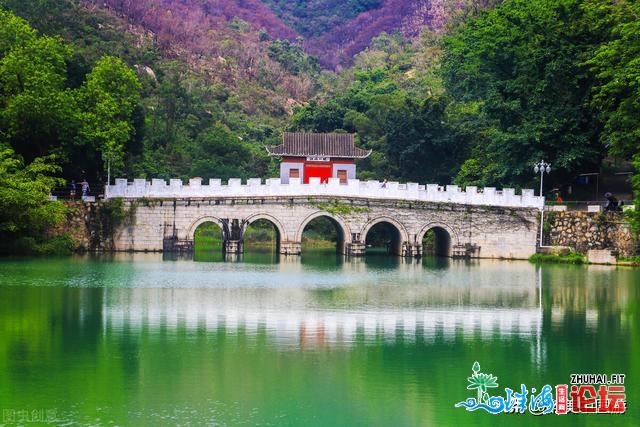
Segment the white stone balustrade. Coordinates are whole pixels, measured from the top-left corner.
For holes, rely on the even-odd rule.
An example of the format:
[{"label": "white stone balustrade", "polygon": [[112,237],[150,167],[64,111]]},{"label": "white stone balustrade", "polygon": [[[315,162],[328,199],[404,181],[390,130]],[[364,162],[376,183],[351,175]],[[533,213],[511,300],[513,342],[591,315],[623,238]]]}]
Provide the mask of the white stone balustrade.
[{"label": "white stone balustrade", "polygon": [[146,180],[138,178],[129,183],[126,179],[115,179],[115,185],[105,186],[105,198],[199,198],[222,197],[326,196],[333,197],[355,197],[377,199],[385,199],[494,206],[542,208],[545,198],[534,195],[534,190],[524,188],[518,196],[514,189],[506,188],[500,191],[492,187],[478,188],[474,186],[469,186],[463,189],[455,185],[440,186],[436,184],[420,185],[416,183],[407,183],[351,180],[346,184],[341,184],[338,178],[330,178],[328,183],[320,183],[320,178],[310,178],[309,184],[302,184],[299,179],[290,178],[290,184],[282,184],[280,178],[270,178],[263,181],[259,178],[249,179],[244,185],[239,178],[230,178],[225,186],[220,179],[210,179],[208,184],[202,184],[202,178],[191,178],[187,186],[179,179],[171,179],[168,184],[165,180],[159,179]]}]

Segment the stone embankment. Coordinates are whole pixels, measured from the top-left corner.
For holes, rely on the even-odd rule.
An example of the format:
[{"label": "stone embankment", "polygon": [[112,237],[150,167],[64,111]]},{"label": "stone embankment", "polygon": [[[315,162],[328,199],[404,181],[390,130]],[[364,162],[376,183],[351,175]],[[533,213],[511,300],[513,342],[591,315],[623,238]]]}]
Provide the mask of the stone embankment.
[{"label": "stone embankment", "polygon": [[562,246],[569,247],[573,250],[585,254],[591,250],[611,250],[615,255],[626,257],[635,255],[636,245],[629,223],[623,213],[603,212],[586,212],[567,211],[563,212],[549,212],[545,214],[549,235],[548,244],[554,246]]}]

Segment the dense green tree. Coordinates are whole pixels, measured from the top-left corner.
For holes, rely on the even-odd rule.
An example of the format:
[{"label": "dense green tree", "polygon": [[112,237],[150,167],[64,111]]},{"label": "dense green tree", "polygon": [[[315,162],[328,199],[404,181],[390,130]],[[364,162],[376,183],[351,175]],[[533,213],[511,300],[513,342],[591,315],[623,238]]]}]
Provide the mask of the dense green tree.
[{"label": "dense green tree", "polygon": [[[400,109],[387,119],[386,126],[389,157],[399,170],[398,176],[403,180],[425,183],[432,183],[449,184],[466,152],[466,142],[462,135],[450,127],[447,122],[445,112],[447,104],[447,100],[443,98],[428,98],[419,103],[407,99],[407,110],[405,115]],[[407,125],[403,127],[403,120],[408,120]]]},{"label": "dense green tree", "polygon": [[48,33],[59,25],[58,19],[63,11],[70,8],[75,8],[76,5],[67,0],[0,0],[0,7],[13,11],[16,15],[24,17],[27,16],[33,21],[38,23],[40,30]]},{"label": "dense green tree", "polygon": [[68,125],[71,112],[70,94],[66,86],[66,64],[71,54],[71,49],[56,38],[43,36],[37,37],[24,21],[10,14],[0,12],[0,23],[5,37],[0,48],[0,134],[12,145],[14,149],[28,161],[52,152],[68,134]]},{"label": "dense green tree", "polygon": [[[299,0],[293,1],[265,0],[264,2],[280,15],[287,24],[297,29],[303,36],[319,36],[363,12],[380,7],[384,1],[380,0],[321,0],[312,2]],[[327,9],[334,12],[330,14],[326,13]],[[313,21],[313,25],[308,24]]]},{"label": "dense green tree", "polygon": [[[589,106],[591,78],[584,61],[598,39],[589,30],[588,23],[584,21],[580,0],[508,0],[491,10],[483,11],[462,24],[444,39],[443,75],[446,88],[458,103],[472,103],[479,117],[471,120],[484,123],[472,149],[476,165],[484,168],[480,174],[482,183],[502,186],[531,184],[533,176],[531,170],[533,162],[542,158],[552,162],[555,168],[554,180],[570,180],[573,174],[597,168],[604,153],[603,148],[598,139],[599,125]],[[467,164],[465,173],[469,173],[471,164]]]},{"label": "dense green tree", "polygon": [[33,41],[36,37],[35,31],[27,22],[13,14],[4,10],[0,9],[0,57],[3,57],[13,48]]},{"label": "dense green tree", "polygon": [[132,141],[134,131],[133,114],[140,98],[139,93],[141,86],[133,70],[118,58],[107,56],[101,58],[86,78],[86,82],[78,91],[77,99],[79,107],[76,118],[80,128],[75,142],[84,149],[86,153],[99,153],[104,161],[116,171],[122,171],[128,143]]},{"label": "dense green tree", "polygon": [[0,144],[0,251],[34,250],[36,245],[42,241],[48,229],[58,224],[64,219],[65,209],[61,203],[47,201],[53,188],[62,184],[61,180],[54,177],[60,172],[60,168],[53,163],[52,159],[38,158],[26,165],[20,157],[11,148],[4,144]]},{"label": "dense green tree", "polygon": [[249,178],[253,176],[255,170],[266,169],[266,155],[262,155],[262,161],[258,157],[258,152],[252,149],[251,145],[243,141],[243,139],[235,134],[223,123],[217,121],[211,129],[199,135],[195,143],[197,147],[192,164],[191,175],[206,178],[219,178],[223,179],[234,178]]},{"label": "dense green tree", "polygon": [[138,106],[140,85],[134,72],[120,59],[106,56],[99,60],[85,77],[81,88],[70,87],[68,80],[68,67],[74,51],[58,38],[38,35],[25,21],[7,12],[1,11],[0,18],[3,39],[0,43],[0,134],[27,163],[38,157],[56,153],[68,176],[78,177],[83,171],[87,171],[89,180],[102,176],[103,160],[108,160],[117,170],[122,168],[125,153],[136,153],[134,133],[136,116],[140,122]]},{"label": "dense green tree", "polygon": [[640,152],[640,37],[640,3],[626,0],[613,2],[601,0],[590,0],[583,5],[589,19],[599,31],[604,32],[604,42],[599,45],[593,56],[586,63],[595,74],[596,80],[592,104],[597,109],[604,124],[604,129],[600,136],[602,141],[610,147],[612,153],[627,158]]},{"label": "dense green tree", "polygon": [[[604,129],[600,136],[602,143],[609,147],[612,154],[634,160],[635,169],[640,173],[640,3],[624,0],[613,2],[601,0],[586,1],[583,6],[590,21],[595,29],[603,33],[603,43],[599,45],[595,53],[586,63],[595,74],[596,81],[592,103],[604,125]],[[635,229],[640,234],[640,174],[636,174],[632,179],[636,201],[636,214]]]},{"label": "dense green tree", "polygon": [[344,116],[346,112],[346,108],[338,102],[334,101],[330,101],[326,103],[319,103],[312,101],[307,105],[295,111],[293,119],[293,129],[309,132],[331,132],[342,129],[344,121]]},{"label": "dense green tree", "polygon": [[301,46],[293,43],[287,40],[274,40],[270,45],[268,49],[268,56],[281,64],[285,70],[294,75],[297,75],[304,72],[314,75],[319,72],[319,66],[316,58],[312,57],[305,53]]}]

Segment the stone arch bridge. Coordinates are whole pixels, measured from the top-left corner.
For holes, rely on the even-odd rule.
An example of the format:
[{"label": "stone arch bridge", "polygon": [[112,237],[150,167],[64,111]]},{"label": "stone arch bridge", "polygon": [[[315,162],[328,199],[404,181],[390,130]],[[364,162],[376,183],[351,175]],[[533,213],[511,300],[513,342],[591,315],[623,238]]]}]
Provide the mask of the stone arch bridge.
[{"label": "stone arch bridge", "polygon": [[327,217],[334,225],[338,234],[337,251],[343,254],[355,256],[366,254],[366,235],[376,224],[385,223],[394,232],[389,248],[393,254],[404,256],[422,256],[422,239],[429,230],[433,229],[445,256],[524,259],[536,252],[539,214],[545,199],[533,195],[533,190],[524,190],[518,195],[511,189],[504,189],[467,187],[464,191],[456,186],[421,185],[352,180],[345,184],[334,178],[323,184],[313,178],[309,184],[301,184],[295,180],[283,185],[279,179],[250,179],[244,184],[238,179],[231,179],[226,185],[213,179],[203,186],[201,178],[193,178],[186,186],[179,180],[128,181],[117,178],[115,185],[105,186],[105,199],[122,198],[132,214],[131,222],[117,230],[114,242],[116,251],[159,251],[192,246],[196,228],[206,222],[214,222],[222,228],[225,252],[240,254],[243,250],[243,236],[248,225],[259,220],[271,222],[277,232],[279,254],[301,254],[302,234],[306,226],[316,218]]}]

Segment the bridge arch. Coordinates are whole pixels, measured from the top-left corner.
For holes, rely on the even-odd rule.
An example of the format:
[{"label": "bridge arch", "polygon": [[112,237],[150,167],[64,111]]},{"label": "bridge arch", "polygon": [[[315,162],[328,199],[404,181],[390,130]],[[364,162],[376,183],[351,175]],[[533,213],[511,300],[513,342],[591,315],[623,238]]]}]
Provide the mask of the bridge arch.
[{"label": "bridge arch", "polygon": [[368,221],[363,227],[360,234],[362,242],[366,243],[368,234],[374,226],[384,223],[389,224],[397,234],[390,244],[389,251],[395,255],[403,255],[403,245],[409,242],[409,238],[408,233],[405,227],[402,223],[391,217],[381,216],[382,217],[377,217]]},{"label": "bridge arch", "polygon": [[222,223],[221,219],[213,216],[203,216],[191,223],[185,236],[187,240],[194,241],[195,237],[195,232],[198,227],[204,223],[211,222],[217,225],[222,229]]},{"label": "bridge arch", "polygon": [[279,241],[286,238],[286,233],[285,228],[279,219],[271,215],[264,213],[257,213],[259,214],[252,215],[246,218],[246,226],[259,220],[265,220],[273,224],[277,232]]},{"label": "bridge arch", "polygon": [[[422,228],[416,236],[417,243],[422,244],[423,241],[426,235],[430,230],[434,230],[436,242],[435,241],[436,251],[435,255],[450,257],[452,256],[452,246],[459,244],[459,238],[457,233],[453,228],[446,224],[439,222],[430,222]],[[425,249],[423,246],[422,252],[424,255]]]},{"label": "bridge arch", "polygon": [[351,231],[349,226],[340,218],[332,215],[325,211],[317,211],[303,219],[299,226],[295,236],[295,241],[302,242],[303,233],[305,228],[314,220],[318,218],[327,218],[334,224],[338,236],[337,249],[338,253],[345,253],[345,247],[346,243],[351,241]]},{"label": "bridge arch", "polygon": [[247,243],[245,240],[245,234],[248,228],[248,226],[258,221],[265,221],[271,224],[274,228],[276,233],[275,240],[276,248],[276,252],[279,253],[281,248],[281,243],[286,237],[285,230],[283,224],[275,217],[271,215],[264,213],[257,213],[259,214],[252,215],[246,218],[244,226],[242,230],[242,238],[246,245]]}]

